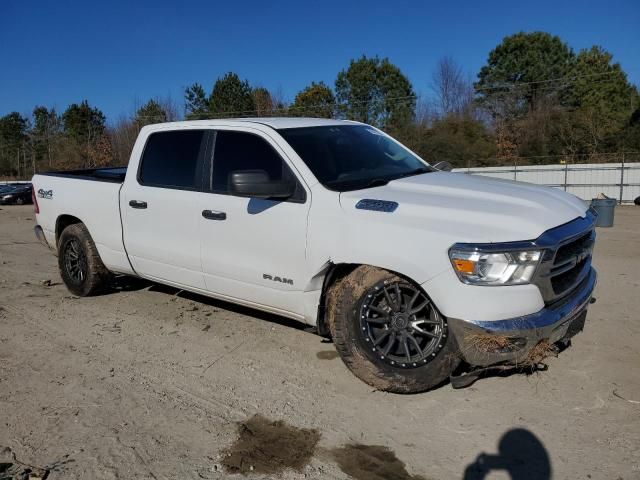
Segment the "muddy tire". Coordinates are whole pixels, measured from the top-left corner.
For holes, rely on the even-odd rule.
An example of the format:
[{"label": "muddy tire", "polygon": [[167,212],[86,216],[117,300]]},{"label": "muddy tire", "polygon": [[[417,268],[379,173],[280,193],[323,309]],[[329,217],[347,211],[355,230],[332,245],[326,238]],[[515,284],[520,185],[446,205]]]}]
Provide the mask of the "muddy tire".
[{"label": "muddy tire", "polygon": [[58,261],[60,273],[63,281],[69,290],[74,294],[81,297],[94,295],[104,290],[108,284],[111,276],[101,260],[96,247],[87,229],[84,224],[78,223],[66,227],[61,234],[58,243]]},{"label": "muddy tire", "polygon": [[327,293],[327,312],[329,327],[335,346],[346,366],[360,379],[379,390],[400,393],[414,393],[426,391],[445,382],[460,362],[455,339],[449,333],[446,319],[442,317],[425,293],[415,284],[388,271],[368,266],[361,266],[332,285]]}]

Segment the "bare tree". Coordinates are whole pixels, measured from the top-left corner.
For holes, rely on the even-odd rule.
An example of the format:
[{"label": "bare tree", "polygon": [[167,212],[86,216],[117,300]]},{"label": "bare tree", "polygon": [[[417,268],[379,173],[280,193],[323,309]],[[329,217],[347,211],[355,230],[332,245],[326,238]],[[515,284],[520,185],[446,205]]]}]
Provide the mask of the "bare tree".
[{"label": "bare tree", "polygon": [[426,128],[430,128],[435,120],[438,119],[439,105],[435,105],[433,101],[421,95],[416,98],[416,105],[415,122],[416,124]]},{"label": "bare tree", "polygon": [[134,120],[126,116],[121,116],[109,129],[109,135],[111,140],[113,160],[116,165],[127,165],[131,152],[140,128]]},{"label": "bare tree", "polygon": [[453,114],[470,114],[472,109],[474,92],[472,83],[468,77],[463,71],[462,67],[450,56],[445,56],[439,60],[433,73],[430,87],[436,96],[439,110],[442,116]]},{"label": "bare tree", "polygon": [[176,101],[169,94],[163,97],[157,97],[155,101],[159,104],[166,114],[167,121],[169,122],[178,121],[182,119],[181,113],[180,113],[183,109],[182,105]]},{"label": "bare tree", "polygon": [[266,88],[262,87],[254,87],[252,93],[254,101],[255,107],[255,115],[259,117],[273,115],[274,109],[274,104],[272,96],[270,92]]},{"label": "bare tree", "polygon": [[270,91],[272,101],[274,110],[274,114],[282,116],[286,114],[286,110],[289,103],[283,91],[282,86],[278,86],[275,90]]}]

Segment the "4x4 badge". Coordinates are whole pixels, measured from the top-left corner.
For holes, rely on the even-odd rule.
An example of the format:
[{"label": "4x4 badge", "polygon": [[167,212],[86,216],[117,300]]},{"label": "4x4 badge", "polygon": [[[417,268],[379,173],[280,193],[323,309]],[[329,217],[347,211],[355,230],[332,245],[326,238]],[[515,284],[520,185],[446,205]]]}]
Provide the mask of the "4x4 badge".
[{"label": "4x4 badge", "polygon": [[45,190],[41,188],[41,189],[38,190],[37,195],[40,198],[47,199],[51,199],[53,194],[53,191],[51,190]]}]

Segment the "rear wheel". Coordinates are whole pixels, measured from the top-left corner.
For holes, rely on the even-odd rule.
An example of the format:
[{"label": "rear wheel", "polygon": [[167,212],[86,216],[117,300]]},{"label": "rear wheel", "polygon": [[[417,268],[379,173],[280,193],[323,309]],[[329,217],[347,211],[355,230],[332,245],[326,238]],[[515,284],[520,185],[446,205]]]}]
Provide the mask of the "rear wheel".
[{"label": "rear wheel", "polygon": [[362,380],[380,390],[402,393],[412,393],[424,391],[437,386],[447,379],[460,362],[455,341],[449,334],[447,322],[420,287],[390,272],[368,266],[361,266],[332,286],[328,293],[328,320],[336,348],[349,369]]},{"label": "rear wheel", "polygon": [[69,290],[77,296],[89,296],[97,294],[106,287],[111,275],[102,262],[95,245],[89,233],[84,224],[79,223],[66,227],[60,236],[58,243],[59,252],[58,259],[59,267],[62,279]]}]

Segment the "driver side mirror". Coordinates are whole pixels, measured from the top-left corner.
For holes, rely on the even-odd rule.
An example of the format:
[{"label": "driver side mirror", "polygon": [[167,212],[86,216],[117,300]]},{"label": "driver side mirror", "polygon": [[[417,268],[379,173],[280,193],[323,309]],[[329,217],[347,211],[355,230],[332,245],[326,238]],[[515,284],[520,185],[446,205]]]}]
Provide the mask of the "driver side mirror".
[{"label": "driver side mirror", "polygon": [[229,179],[229,189],[231,194],[236,196],[269,199],[285,199],[293,196],[295,189],[295,185],[293,182],[280,180],[272,181],[266,171],[262,170],[239,170],[231,173]]},{"label": "driver side mirror", "polygon": [[449,162],[445,161],[441,161],[437,163],[432,167],[440,171],[448,171],[446,172],[452,171],[453,167]]}]

